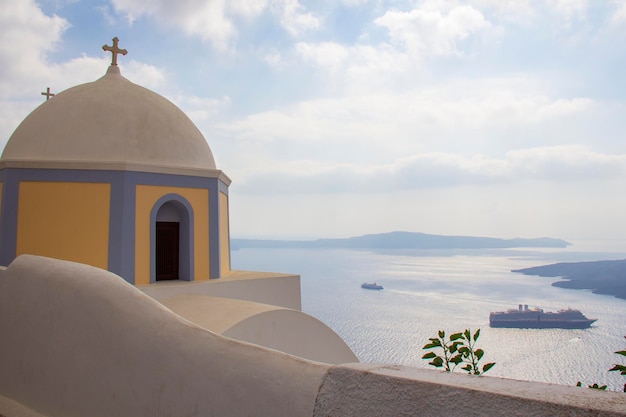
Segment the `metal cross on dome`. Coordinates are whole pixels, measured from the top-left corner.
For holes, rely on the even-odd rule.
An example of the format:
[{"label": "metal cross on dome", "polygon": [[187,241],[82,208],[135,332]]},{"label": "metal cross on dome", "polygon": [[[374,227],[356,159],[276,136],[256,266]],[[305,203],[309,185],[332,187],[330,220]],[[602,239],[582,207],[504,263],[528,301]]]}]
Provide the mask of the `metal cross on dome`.
[{"label": "metal cross on dome", "polygon": [[118,46],[119,39],[116,37],[112,38],[113,44],[112,46],[105,45],[101,46],[104,51],[108,51],[112,53],[112,61],[111,65],[113,66],[117,66],[117,55],[119,54],[126,55],[128,50],[124,49],[120,49]]},{"label": "metal cross on dome", "polygon": [[55,94],[50,92],[50,87],[47,87],[46,92],[41,92],[41,96],[42,95],[46,96],[46,101],[50,99],[51,97],[55,96]]}]

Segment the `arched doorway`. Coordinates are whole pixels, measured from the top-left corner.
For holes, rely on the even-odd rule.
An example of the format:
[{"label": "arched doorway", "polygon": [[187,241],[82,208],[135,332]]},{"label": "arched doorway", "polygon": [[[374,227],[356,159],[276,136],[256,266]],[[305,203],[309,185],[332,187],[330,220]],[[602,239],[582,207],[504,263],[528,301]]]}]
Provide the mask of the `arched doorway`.
[{"label": "arched doorway", "polygon": [[180,249],[180,215],[173,202],[169,202],[162,205],[157,214],[156,225],[156,252],[156,266],[155,264],[156,281],[179,279]]},{"label": "arched doorway", "polygon": [[193,280],[192,253],[192,223],[193,219],[191,207],[187,201],[181,197],[169,195],[164,197],[157,202],[153,208],[152,222],[151,257],[152,282],[168,280]]}]

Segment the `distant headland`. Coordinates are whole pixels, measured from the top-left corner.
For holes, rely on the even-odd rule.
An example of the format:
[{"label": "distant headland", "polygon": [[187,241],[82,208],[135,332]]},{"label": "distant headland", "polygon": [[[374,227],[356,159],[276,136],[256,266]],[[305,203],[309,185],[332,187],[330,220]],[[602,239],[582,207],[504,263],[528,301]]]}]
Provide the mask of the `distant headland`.
[{"label": "distant headland", "polygon": [[493,249],[516,248],[564,248],[572,244],[563,240],[544,237],[527,239],[523,238],[504,239],[487,237],[457,236],[434,235],[422,233],[401,231],[388,232],[390,233],[372,234],[347,238],[307,240],[269,240],[247,239],[232,239],[231,242],[234,249],[245,248],[332,248],[355,249]]},{"label": "distant headland", "polygon": [[563,288],[578,289],[588,289],[597,294],[612,295],[618,298],[626,299],[626,259],[622,260],[609,260],[603,261],[581,262],[559,263],[516,270],[511,271],[529,275],[533,275],[545,277],[560,277],[564,279],[553,283],[551,285]]}]

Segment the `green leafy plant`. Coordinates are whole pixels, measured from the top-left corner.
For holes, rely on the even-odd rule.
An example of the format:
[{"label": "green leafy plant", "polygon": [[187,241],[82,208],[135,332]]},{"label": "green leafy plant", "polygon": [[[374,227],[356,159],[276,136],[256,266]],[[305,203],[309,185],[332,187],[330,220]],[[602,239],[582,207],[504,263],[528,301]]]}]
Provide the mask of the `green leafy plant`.
[{"label": "green leafy plant", "polygon": [[[626,376],[626,366],[618,364],[615,364],[613,368],[609,369],[609,372],[613,371],[620,372],[621,376]],[[616,354],[626,357],[626,350],[615,351]],[[624,386],[624,392],[626,392],[626,383]],[[625,338],[626,340],[626,336],[624,336]]]},{"label": "green leafy plant", "polygon": [[[605,390],[607,389],[607,385],[603,385],[601,386],[596,383],[595,383],[591,385],[588,385],[588,388],[600,390]],[[582,384],[579,380],[576,385],[578,387],[582,387]]]},{"label": "green leafy plant", "polygon": [[[421,357],[425,360],[430,360],[429,364],[438,368],[444,368],[445,371],[452,372],[458,367],[463,370],[472,375],[480,375],[490,370],[496,363],[488,363],[480,367],[479,364],[484,355],[484,350],[475,348],[480,335],[480,329],[478,329],[472,334],[470,328],[462,332],[451,334],[447,340],[445,331],[441,330],[438,331],[438,337],[432,338],[428,338],[430,342],[423,346],[423,350],[429,351]],[[432,350],[440,350],[439,354]]]}]

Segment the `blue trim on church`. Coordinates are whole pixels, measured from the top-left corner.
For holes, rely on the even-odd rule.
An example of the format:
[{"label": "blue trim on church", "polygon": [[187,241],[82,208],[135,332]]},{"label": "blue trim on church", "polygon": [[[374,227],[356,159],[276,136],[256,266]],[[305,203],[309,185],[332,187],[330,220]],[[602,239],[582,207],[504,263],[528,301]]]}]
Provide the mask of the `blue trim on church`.
[{"label": "blue trim on church", "polygon": [[[210,278],[219,278],[221,269],[220,264],[220,247],[219,231],[220,217],[225,214],[219,212],[219,192],[228,195],[228,186],[218,178],[197,177],[193,176],[127,171],[59,169],[0,168],[0,180],[3,184],[0,212],[0,265],[8,266],[16,258],[17,222],[19,195],[19,182],[24,181],[98,183],[107,183],[111,184],[110,206],[108,270],[119,275],[134,285],[135,263],[135,229],[136,185],[200,188],[208,189],[209,201],[209,236]],[[191,206],[174,197],[174,200],[184,205],[189,210]],[[193,239],[193,220],[191,216],[189,225]],[[193,277],[193,263],[188,271],[189,277]],[[193,259],[193,247],[189,247],[191,259]],[[151,236],[151,251],[154,244],[154,236]]]}]

